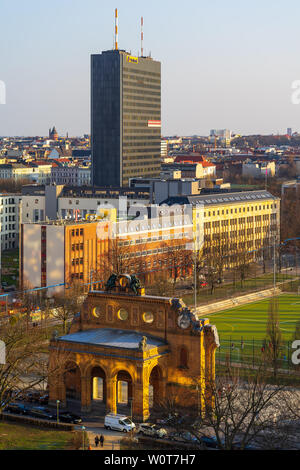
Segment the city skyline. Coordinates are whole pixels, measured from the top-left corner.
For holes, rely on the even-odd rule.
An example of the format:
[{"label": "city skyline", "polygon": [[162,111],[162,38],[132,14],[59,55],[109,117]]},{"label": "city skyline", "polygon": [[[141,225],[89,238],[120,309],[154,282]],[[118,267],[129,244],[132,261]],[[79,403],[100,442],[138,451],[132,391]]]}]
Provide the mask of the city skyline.
[{"label": "city skyline", "polygon": [[300,72],[295,59],[297,55],[297,18],[300,7],[294,0],[273,2],[271,9],[266,1],[261,4],[257,1],[242,5],[233,0],[223,3],[219,1],[209,3],[189,1],[183,10],[178,1],[152,2],[151,7],[144,2],[129,1],[125,3],[86,1],[84,6],[78,1],[51,1],[51,8],[34,0],[11,3],[4,0],[2,6],[3,23],[0,34],[1,43],[6,45],[0,52],[2,66],[0,78],[6,85],[6,105],[0,105],[0,135],[46,135],[50,125],[55,125],[60,135],[76,136],[90,133],[90,55],[113,48],[114,8],[119,9],[119,47],[137,56],[140,51],[140,16],[144,17],[144,50],[162,63],[162,135],[208,135],[211,128],[227,128],[243,134],[285,133],[288,126],[298,131],[300,107],[292,104],[293,82],[300,78]]}]

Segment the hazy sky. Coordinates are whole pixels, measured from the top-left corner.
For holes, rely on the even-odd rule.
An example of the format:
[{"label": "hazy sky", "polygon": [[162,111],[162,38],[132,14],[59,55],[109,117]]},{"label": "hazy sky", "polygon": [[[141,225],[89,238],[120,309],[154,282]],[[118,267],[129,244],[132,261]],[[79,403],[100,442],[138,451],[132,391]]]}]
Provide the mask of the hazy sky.
[{"label": "hazy sky", "polygon": [[119,8],[119,47],[137,54],[140,49],[140,16],[144,17],[144,50],[162,63],[162,135],[180,134],[185,135],[198,134],[207,135],[211,128],[228,128],[244,134],[286,132],[287,126],[300,131],[300,105],[291,104],[292,82],[300,79],[300,0],[138,0],[16,0],[0,0],[0,79],[6,83],[6,105],[0,104],[0,135],[47,135],[49,127],[55,124],[59,134],[80,135],[90,132],[90,54],[113,48],[114,8]]}]

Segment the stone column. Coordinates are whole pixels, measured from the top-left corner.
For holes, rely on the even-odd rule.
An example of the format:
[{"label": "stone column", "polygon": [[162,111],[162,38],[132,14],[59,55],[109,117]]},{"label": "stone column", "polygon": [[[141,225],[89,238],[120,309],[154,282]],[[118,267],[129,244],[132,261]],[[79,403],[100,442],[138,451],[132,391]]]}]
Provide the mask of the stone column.
[{"label": "stone column", "polygon": [[106,393],[107,391],[106,400],[106,409],[108,413],[111,413],[116,414],[117,410],[117,377],[115,376],[116,377],[111,377],[107,378],[106,385]]},{"label": "stone column", "polygon": [[159,391],[160,395],[159,399],[163,401],[166,399],[167,389],[167,378],[165,377],[161,377],[160,382]]},{"label": "stone column", "polygon": [[65,375],[61,374],[53,379],[52,379],[49,385],[49,404],[53,406],[57,406],[56,405],[57,400],[59,400],[61,404],[61,407],[66,407],[66,389],[64,381],[64,376]]},{"label": "stone column", "polygon": [[148,419],[149,415],[149,386],[148,371],[143,366],[143,364],[137,364],[137,381],[133,383],[133,416],[135,419],[144,421]]},{"label": "stone column", "polygon": [[91,377],[89,376],[82,376],[81,379],[81,411],[84,412],[90,412],[91,410]]}]

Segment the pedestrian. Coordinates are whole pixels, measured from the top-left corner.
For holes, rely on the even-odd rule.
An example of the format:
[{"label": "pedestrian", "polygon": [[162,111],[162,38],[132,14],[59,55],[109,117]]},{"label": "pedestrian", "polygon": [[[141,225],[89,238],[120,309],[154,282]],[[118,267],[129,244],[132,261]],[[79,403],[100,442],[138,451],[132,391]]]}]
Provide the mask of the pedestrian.
[{"label": "pedestrian", "polygon": [[101,433],[100,440],[101,447],[103,447],[104,441],[104,437]]},{"label": "pedestrian", "polygon": [[99,442],[99,438],[96,434],[95,441],[95,445],[97,449]]}]

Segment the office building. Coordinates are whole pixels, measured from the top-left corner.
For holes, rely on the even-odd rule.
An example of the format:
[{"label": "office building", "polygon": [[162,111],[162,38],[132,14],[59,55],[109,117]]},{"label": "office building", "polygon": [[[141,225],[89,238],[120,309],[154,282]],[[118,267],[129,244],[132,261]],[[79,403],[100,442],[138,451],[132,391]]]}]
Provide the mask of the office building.
[{"label": "office building", "polygon": [[139,275],[144,281],[149,281],[159,274],[165,273],[166,277],[170,276],[174,262],[169,254],[174,250],[180,250],[176,259],[177,269],[183,274],[189,269],[186,261],[192,238],[192,225],[189,219],[184,218],[180,215],[171,217],[158,216],[153,218],[122,221],[116,221],[116,211],[110,210],[105,220],[93,221],[72,221],[67,220],[29,223],[21,224],[20,251],[20,278],[22,286],[34,286],[41,287],[66,283],[70,283],[77,280],[82,283],[89,283],[93,279],[95,284],[116,270],[116,263],[129,273]]},{"label": "office building", "polygon": [[203,249],[206,254],[214,251],[217,243],[226,246],[226,253],[225,266],[229,268],[236,266],[239,262],[238,254],[245,251],[251,253],[251,260],[259,259],[262,254],[261,250],[274,245],[274,239],[278,241],[280,237],[280,199],[265,190],[233,192],[225,192],[176,197],[170,197],[163,203],[171,206],[177,204],[179,208],[183,206],[192,206],[192,212],[195,248],[197,250]]},{"label": "office building", "polygon": [[161,137],[161,63],[148,57],[134,57],[124,51],[115,49],[91,56],[91,134],[92,156],[92,185],[121,187],[128,186],[129,178],[140,176],[147,176],[158,177],[160,173]]}]

